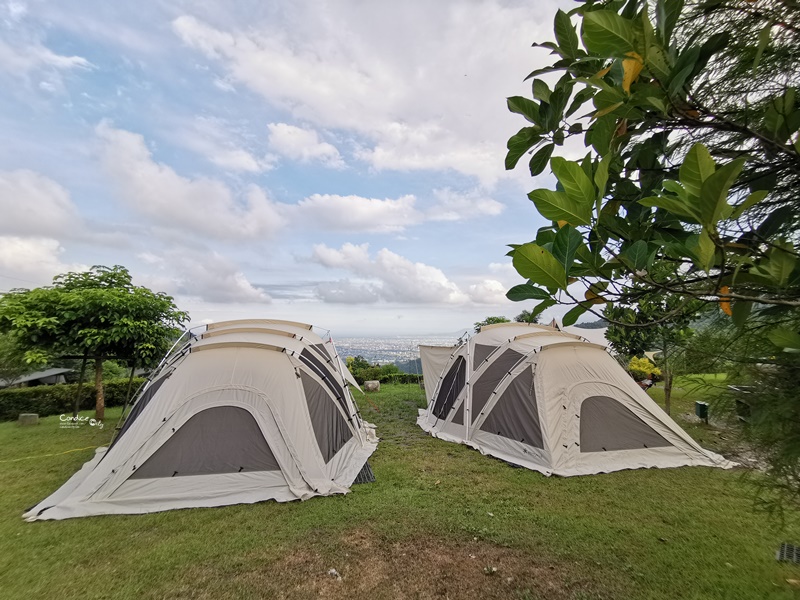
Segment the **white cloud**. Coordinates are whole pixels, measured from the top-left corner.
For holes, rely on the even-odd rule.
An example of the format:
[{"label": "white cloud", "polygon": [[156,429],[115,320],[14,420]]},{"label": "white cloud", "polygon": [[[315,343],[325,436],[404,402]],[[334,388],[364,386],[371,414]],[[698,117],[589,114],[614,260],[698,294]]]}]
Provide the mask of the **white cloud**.
[{"label": "white cloud", "polygon": [[58,240],[44,237],[32,237],[0,236],[0,283],[4,287],[32,287],[49,284],[54,276],[69,271],[83,271],[88,269],[86,265],[64,263],[60,258],[64,251]]},{"label": "white cloud", "polygon": [[380,288],[372,284],[356,282],[347,279],[344,279],[333,282],[328,282],[320,283],[315,290],[318,298],[327,303],[354,304],[371,304],[379,301],[381,297]]},{"label": "white cloud", "polygon": [[[385,248],[381,249],[374,257],[370,257],[368,244],[356,245],[346,243],[339,250],[320,244],[313,247],[312,260],[326,267],[347,270],[359,277],[368,279],[369,287],[361,284],[361,291],[372,290],[373,294],[388,302],[406,303],[455,304],[465,302],[467,297],[454,282],[450,281],[440,269],[423,263],[415,263]],[[340,296],[359,302],[357,294],[350,293],[354,289],[352,284],[347,289],[340,280],[333,289],[344,290],[349,294]],[[324,298],[326,289],[320,295]]]},{"label": "white cloud", "polygon": [[415,208],[416,197],[408,195],[395,199],[384,199],[366,198],[354,195],[344,196],[325,194],[315,194],[302,200],[294,207],[288,209],[297,223],[312,223],[321,228],[339,231],[388,232],[400,231],[411,225],[421,222],[422,216]]},{"label": "white cloud", "polygon": [[55,53],[39,43],[32,43],[21,45],[11,45],[0,40],[0,70],[18,76],[23,76],[40,69],[66,70],[73,69],[89,69],[93,66],[88,60],[79,56],[63,56]]},{"label": "white cloud", "polygon": [[116,185],[118,195],[134,210],[148,217],[154,222],[176,229],[183,228],[221,239],[234,239],[253,238],[273,235],[284,223],[274,204],[259,187],[250,186],[241,198],[235,197],[229,187],[219,180],[205,177],[189,178],[179,175],[170,167],[154,160],[141,135],[111,127],[106,121],[96,127],[96,132],[102,143],[102,155],[105,168]]},{"label": "white cloud", "polygon": [[[365,146],[357,154],[378,170],[449,169],[474,176],[489,185],[504,175],[505,140],[520,127],[520,120],[506,110],[504,97],[526,92],[522,79],[529,70],[549,61],[544,52],[531,52],[530,41],[552,35],[549,20],[540,15],[553,13],[557,2],[548,2],[532,11],[529,5],[493,1],[437,3],[409,1],[397,5],[344,1],[322,5],[297,3],[278,20],[249,23],[247,29],[208,23],[188,14],[173,20],[173,30],[184,43],[224,66],[228,79],[246,86],[296,118],[319,127],[346,130]],[[287,36],[286,31],[303,30],[304,36]]]},{"label": "white cloud", "polygon": [[508,301],[505,295],[508,288],[498,280],[483,280],[477,284],[469,285],[468,290],[470,298],[475,302],[481,304],[490,304],[494,305],[507,303]]},{"label": "white cloud", "polygon": [[80,227],[80,219],[67,191],[56,182],[38,173],[26,170],[0,172],[0,216],[0,234],[51,236],[57,236],[67,233],[75,235]]},{"label": "white cloud", "polygon": [[254,153],[241,146],[235,135],[235,128],[229,123],[221,119],[198,117],[187,127],[177,134],[177,141],[192,150],[202,155],[208,160],[219,167],[227,171],[257,173],[274,168],[275,157],[268,155],[262,158],[257,157]]},{"label": "white cloud", "polygon": [[151,253],[142,253],[137,256],[143,262],[156,268],[156,273],[145,277],[149,287],[175,295],[194,297],[207,302],[222,303],[268,303],[272,300],[269,295],[251,284],[245,275],[233,261],[215,252],[202,252],[176,247],[165,250],[163,258]]},{"label": "white cloud", "polygon": [[338,168],[344,167],[344,163],[339,152],[336,147],[329,143],[321,141],[318,134],[315,130],[297,127],[284,123],[269,123],[268,127],[269,131],[269,145],[272,150],[288,158],[302,162],[318,161],[327,166]]},{"label": "white cloud", "polygon": [[497,216],[505,209],[504,205],[476,189],[465,193],[459,193],[448,188],[433,191],[436,202],[426,213],[428,219],[436,221],[458,221],[468,219],[474,216]]}]

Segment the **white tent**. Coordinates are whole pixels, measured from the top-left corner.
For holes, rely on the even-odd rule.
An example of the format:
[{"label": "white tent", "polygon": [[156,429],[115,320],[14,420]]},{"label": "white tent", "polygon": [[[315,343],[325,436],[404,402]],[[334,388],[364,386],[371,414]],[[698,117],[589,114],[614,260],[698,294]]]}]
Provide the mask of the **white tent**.
[{"label": "white tent", "polygon": [[120,432],[109,448],[102,448],[64,486],[22,516],[29,521],[107,514],[136,514],[191,507],[208,507],[268,500],[286,501],[347,492],[378,444],[373,426],[361,420],[346,384],[354,381],[331,344],[313,332],[310,325],[283,321],[253,320],[212,324],[171,353],[141,391]]},{"label": "white tent", "polygon": [[483,327],[480,333],[452,348],[420,348],[429,404],[417,420],[421,428],[435,437],[468,445],[492,456],[550,475],[572,476],[646,467],[672,467],[686,465],[699,465],[729,468],[735,464],[700,447],[646,394],[603,347],[549,326],[531,324],[505,323]]}]

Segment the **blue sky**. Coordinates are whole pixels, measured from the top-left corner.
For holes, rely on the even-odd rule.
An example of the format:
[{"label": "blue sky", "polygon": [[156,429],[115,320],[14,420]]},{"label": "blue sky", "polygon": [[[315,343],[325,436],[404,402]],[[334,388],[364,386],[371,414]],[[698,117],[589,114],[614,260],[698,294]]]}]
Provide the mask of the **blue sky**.
[{"label": "blue sky", "polygon": [[413,2],[123,2],[83,1],[79,3],[0,1],[0,131],[0,290],[47,284],[55,274],[96,264],[123,264],[132,271],[136,283],[172,294],[196,324],[233,318],[281,318],[308,322],[342,335],[432,334],[460,330],[487,315],[513,316],[529,305],[507,302],[504,291],[521,280],[511,268],[506,245],[530,240],[544,223],[525,196],[530,189],[554,184],[549,173],[532,180],[523,167],[504,172],[505,140],[525,123],[505,109],[506,96],[530,93],[522,77],[550,59],[544,51],[531,48],[532,41],[550,38],[554,11],[568,2],[465,1]]}]

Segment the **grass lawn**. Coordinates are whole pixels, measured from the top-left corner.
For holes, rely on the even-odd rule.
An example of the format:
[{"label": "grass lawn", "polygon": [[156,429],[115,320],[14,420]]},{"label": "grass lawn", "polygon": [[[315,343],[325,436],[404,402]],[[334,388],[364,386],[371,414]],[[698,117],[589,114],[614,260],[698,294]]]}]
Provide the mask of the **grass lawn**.
[{"label": "grass lawn", "polygon": [[[0,423],[0,599],[177,598],[461,598],[562,599],[718,599],[795,598],[799,593],[786,579],[800,579],[800,568],[776,563],[773,553],[782,541],[800,541],[800,526],[793,522],[782,532],[754,511],[741,472],[703,468],[651,469],[573,478],[551,478],[509,465],[465,447],[428,437],[415,424],[416,410],[425,403],[421,391],[414,385],[384,385],[381,391],[358,399],[366,419],[376,424],[382,441],[370,462],[378,482],[354,487],[351,494],[283,504],[273,502],[208,509],[189,509],[148,515],[95,517],[54,522],[23,523],[20,514],[52,492],[93,455],[91,449],[67,451],[106,444],[120,409],[110,409],[107,428],[60,429],[58,417],[45,418],[38,427],[20,428],[14,423]],[[694,411],[688,382],[679,379],[673,402],[675,416]],[[710,447],[721,436],[714,427],[694,423],[686,428]],[[334,567],[342,579],[327,575]]]}]

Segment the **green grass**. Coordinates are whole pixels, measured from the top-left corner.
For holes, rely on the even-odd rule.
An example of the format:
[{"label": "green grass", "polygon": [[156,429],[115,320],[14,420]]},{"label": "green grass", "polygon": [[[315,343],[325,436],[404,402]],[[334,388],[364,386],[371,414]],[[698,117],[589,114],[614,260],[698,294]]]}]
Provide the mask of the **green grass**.
[{"label": "green grass", "polygon": [[[751,599],[796,597],[786,579],[800,579],[800,569],[775,562],[773,553],[781,541],[800,541],[800,530],[795,522],[780,532],[753,509],[741,472],[699,468],[630,471],[586,477],[552,478],[511,466],[465,447],[428,437],[415,425],[416,411],[425,401],[416,385],[383,385],[381,391],[358,399],[364,418],[376,424],[382,441],[370,462],[378,482],[354,487],[351,494],[283,504],[273,502],[208,509],[193,509],[134,516],[110,516],[35,523],[22,522],[21,512],[55,490],[92,455],[92,450],[68,451],[107,443],[119,409],[110,409],[107,428],[60,429],[58,417],[45,418],[38,427],[22,428],[13,423],[0,423],[0,598],[9,599],[60,598],[339,598],[451,597],[608,599],[613,598]],[[694,397],[681,379],[673,401],[673,415],[693,412]],[[705,425],[690,425],[689,430],[700,437],[711,435]],[[325,573],[335,567],[344,578],[340,582]],[[484,575],[486,565],[498,568],[495,576]]]}]

